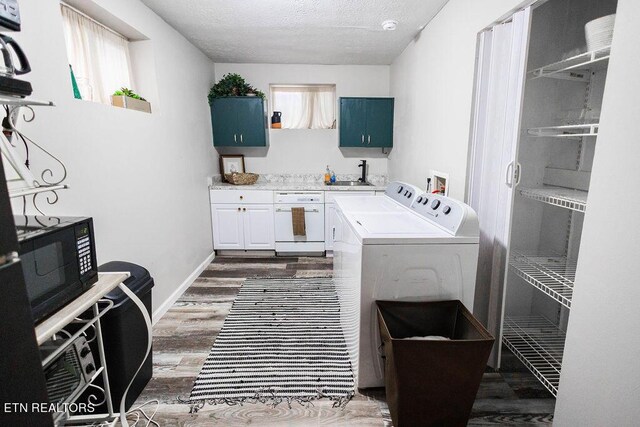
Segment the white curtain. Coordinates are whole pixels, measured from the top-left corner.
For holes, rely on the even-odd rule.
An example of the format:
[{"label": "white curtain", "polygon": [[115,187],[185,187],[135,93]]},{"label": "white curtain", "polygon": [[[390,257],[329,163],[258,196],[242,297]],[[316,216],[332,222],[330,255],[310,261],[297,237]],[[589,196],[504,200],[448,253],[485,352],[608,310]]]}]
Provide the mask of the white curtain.
[{"label": "white curtain", "polygon": [[272,106],[273,111],[278,111],[282,113],[282,128],[287,129],[330,129],[335,128],[335,112],[336,98],[334,86],[271,86]]},{"label": "white curtain", "polygon": [[63,4],[61,4],[64,31],[69,62],[72,67],[83,99],[89,100],[106,104],[111,104],[110,95],[122,87],[131,87],[129,50],[127,39],[111,31]]}]

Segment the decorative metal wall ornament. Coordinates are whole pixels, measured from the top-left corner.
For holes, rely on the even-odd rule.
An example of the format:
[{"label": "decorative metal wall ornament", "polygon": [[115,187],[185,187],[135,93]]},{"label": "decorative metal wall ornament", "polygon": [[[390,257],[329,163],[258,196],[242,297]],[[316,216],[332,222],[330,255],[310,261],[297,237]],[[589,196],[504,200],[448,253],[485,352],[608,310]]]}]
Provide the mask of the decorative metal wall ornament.
[{"label": "decorative metal wall ornament", "polygon": [[46,154],[62,167],[63,174],[60,179],[49,181],[46,177],[47,173],[51,179],[54,177],[53,171],[49,168],[44,169],[41,174],[40,177],[43,183],[47,185],[57,185],[63,182],[67,176],[67,170],[65,164],[58,158],[45,149],[22,132],[18,130],[15,121],[18,115],[20,108],[26,108],[31,114],[29,118],[25,112],[23,115],[23,120],[27,123],[32,122],[35,118],[35,112],[31,106],[15,106],[17,107],[10,108],[7,117],[10,128],[6,130],[16,134],[25,144],[28,142]]},{"label": "decorative metal wall ornament", "polygon": [[[46,193],[46,203],[52,205],[59,201],[57,190],[68,188],[63,183],[67,176],[67,167],[61,160],[18,129],[16,122],[20,117],[26,123],[33,122],[36,115],[34,110],[30,105],[4,106],[6,115],[2,123],[3,130],[0,141],[5,155],[22,180],[26,182],[30,189],[23,190],[23,212],[26,212],[26,195],[32,195],[32,203],[36,211],[42,215],[46,215],[38,205],[40,199],[38,199],[39,194]],[[53,169],[48,167],[44,168],[40,174],[39,178],[35,177],[31,170],[30,157],[30,150],[33,146],[59,165],[61,170],[58,178]],[[25,148],[26,160],[16,150],[16,140],[22,141]],[[20,108],[24,108],[28,111],[22,111],[22,117]]]}]

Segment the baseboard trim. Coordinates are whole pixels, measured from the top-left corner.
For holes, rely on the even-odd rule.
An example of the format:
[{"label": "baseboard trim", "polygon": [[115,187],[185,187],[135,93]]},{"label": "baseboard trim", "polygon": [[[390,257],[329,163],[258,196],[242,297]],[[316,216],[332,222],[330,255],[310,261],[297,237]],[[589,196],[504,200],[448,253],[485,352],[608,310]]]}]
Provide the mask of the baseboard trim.
[{"label": "baseboard trim", "polygon": [[272,257],[276,255],[275,250],[217,250],[215,255],[222,257]]},{"label": "baseboard trim", "polygon": [[163,304],[154,311],[152,320],[154,325],[184,293],[188,287],[192,285],[195,280],[213,260],[215,256],[215,252],[212,252],[185,280]]}]

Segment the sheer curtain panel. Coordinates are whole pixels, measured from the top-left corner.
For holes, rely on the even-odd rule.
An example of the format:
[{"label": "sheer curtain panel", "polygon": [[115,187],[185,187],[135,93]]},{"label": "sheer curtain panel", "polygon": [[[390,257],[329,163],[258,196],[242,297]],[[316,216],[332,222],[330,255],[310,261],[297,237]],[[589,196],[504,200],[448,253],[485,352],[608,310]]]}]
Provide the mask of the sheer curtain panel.
[{"label": "sheer curtain panel", "polygon": [[131,87],[129,48],[127,39],[120,35],[69,7],[61,3],[61,8],[66,45],[69,62],[72,67],[83,99],[106,104],[111,104],[110,95],[122,87]]},{"label": "sheer curtain panel", "polygon": [[335,107],[336,101],[335,86],[327,85],[326,86],[318,85],[298,86],[271,86],[272,110],[282,112],[282,129],[330,129],[335,128]]}]

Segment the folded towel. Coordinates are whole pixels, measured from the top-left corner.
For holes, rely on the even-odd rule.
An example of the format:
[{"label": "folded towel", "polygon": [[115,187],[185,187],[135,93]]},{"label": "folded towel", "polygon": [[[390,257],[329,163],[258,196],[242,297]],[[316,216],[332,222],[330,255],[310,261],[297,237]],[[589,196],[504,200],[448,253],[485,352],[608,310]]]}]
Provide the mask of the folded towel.
[{"label": "folded towel", "polygon": [[295,207],[291,209],[292,215],[292,222],[293,232],[294,236],[306,236],[305,215],[305,209],[302,207]]}]

